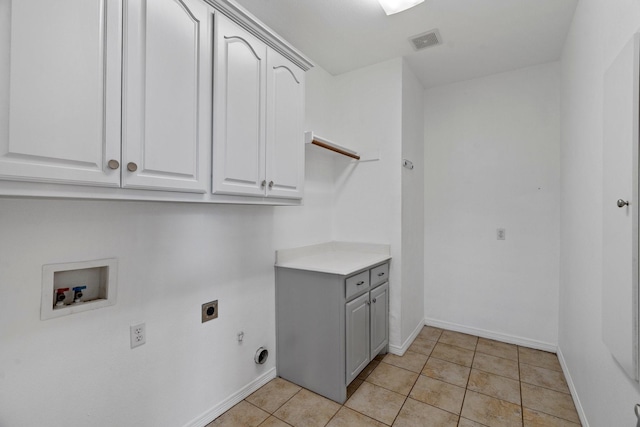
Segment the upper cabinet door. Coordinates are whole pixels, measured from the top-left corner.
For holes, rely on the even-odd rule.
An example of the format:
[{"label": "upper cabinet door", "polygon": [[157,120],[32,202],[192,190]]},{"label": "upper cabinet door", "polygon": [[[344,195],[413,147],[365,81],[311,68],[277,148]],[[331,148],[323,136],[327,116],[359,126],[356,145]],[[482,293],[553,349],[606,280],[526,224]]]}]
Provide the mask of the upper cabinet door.
[{"label": "upper cabinet door", "polygon": [[204,2],[196,0],[125,0],[123,109],[122,166],[123,187],[176,191],[207,192],[207,164],[210,158],[211,76],[212,63],[211,34],[213,14]]},{"label": "upper cabinet door", "polygon": [[265,195],[265,117],[266,95],[266,45],[219,13],[217,13],[215,23],[214,105],[214,139],[212,175],[213,181],[212,193],[221,194],[248,195]]},{"label": "upper cabinet door", "polygon": [[305,163],[304,152],[304,83],[305,73],[298,67],[274,50],[269,50],[267,65],[268,84],[267,89],[268,117],[267,132],[267,195],[273,197],[302,198],[304,183],[304,167]]},{"label": "upper cabinet door", "polygon": [[[107,167],[110,160],[120,161],[120,134],[121,0],[68,0],[64,1],[36,0],[7,0],[0,2],[0,178],[65,183],[116,186],[120,185],[120,170]],[[113,167],[120,166],[114,162],[110,162]]]}]

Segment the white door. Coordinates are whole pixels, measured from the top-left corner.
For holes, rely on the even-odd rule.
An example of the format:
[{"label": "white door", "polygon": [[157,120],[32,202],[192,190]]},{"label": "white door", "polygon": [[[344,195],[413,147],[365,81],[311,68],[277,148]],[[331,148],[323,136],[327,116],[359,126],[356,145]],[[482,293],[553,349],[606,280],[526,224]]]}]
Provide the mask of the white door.
[{"label": "white door", "polygon": [[212,53],[210,40],[213,15],[205,3],[197,0],[125,0],[123,113],[122,162],[122,175],[123,187],[176,191],[207,192],[207,166],[210,156],[210,117]]},{"label": "white door", "polygon": [[214,64],[214,131],[212,184],[212,192],[218,194],[227,194],[261,196],[265,194],[265,142],[266,72],[266,45],[219,13],[215,17]]},{"label": "white door", "polygon": [[303,125],[304,121],[304,84],[305,73],[291,62],[275,51],[269,50],[267,54],[267,138],[266,153],[267,163],[266,170],[267,196],[301,199],[303,195],[305,158]]},{"label": "white door", "polygon": [[389,301],[389,286],[387,282],[371,291],[371,358],[375,357],[378,354],[385,348],[388,343],[388,323]]},{"label": "white door", "polygon": [[120,127],[121,37],[122,7],[121,0],[2,0],[0,4],[0,178],[65,183],[116,186],[120,185],[120,170],[108,168],[109,160],[114,168],[120,165]]},{"label": "white door", "polygon": [[370,360],[370,343],[369,339],[370,329],[369,319],[370,309],[369,292],[363,295],[346,304],[346,361],[347,365],[346,382],[348,384],[366,367]]},{"label": "white door", "polygon": [[604,84],[603,165],[603,282],[602,288],[603,312],[603,340],[617,361],[632,378],[638,379],[638,205],[640,201],[638,194],[638,143],[639,81],[640,71],[639,64],[640,40],[637,34],[625,47],[605,73]]}]

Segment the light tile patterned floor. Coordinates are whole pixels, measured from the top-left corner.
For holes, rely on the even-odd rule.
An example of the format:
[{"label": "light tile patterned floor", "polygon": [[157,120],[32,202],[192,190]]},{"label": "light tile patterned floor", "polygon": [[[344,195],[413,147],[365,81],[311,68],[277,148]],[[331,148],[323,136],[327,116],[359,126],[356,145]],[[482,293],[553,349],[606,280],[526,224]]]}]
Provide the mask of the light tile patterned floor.
[{"label": "light tile patterned floor", "polygon": [[336,427],[383,426],[466,427],[578,427],[580,423],[574,404],[557,358],[554,354],[425,326],[403,357],[393,355],[377,356],[348,388],[348,401],[341,405],[280,378],[274,379],[214,421],[208,426],[269,427],[312,427],[321,426]]}]

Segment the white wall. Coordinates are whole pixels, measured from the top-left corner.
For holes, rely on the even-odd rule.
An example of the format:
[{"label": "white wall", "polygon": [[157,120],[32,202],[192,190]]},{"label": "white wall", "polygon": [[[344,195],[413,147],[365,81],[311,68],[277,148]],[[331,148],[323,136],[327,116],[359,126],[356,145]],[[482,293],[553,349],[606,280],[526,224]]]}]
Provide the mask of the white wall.
[{"label": "white wall", "polygon": [[[5,296],[0,301],[0,426],[165,426],[185,426],[217,406],[252,381],[275,367],[275,356],[261,367],[253,362],[254,351],[262,345],[275,352],[274,279],[274,249],[315,243],[331,240],[331,223],[322,220],[331,213],[332,166],[312,153],[307,153],[307,187],[304,207],[227,206],[137,202],[0,199],[0,286]],[[40,322],[41,273],[44,264],[105,258],[116,257],[119,262],[118,302],[115,306]],[[129,348],[129,324],[147,322],[147,344],[133,350]],[[218,298],[220,318],[201,325],[200,304]],[[245,331],[244,343],[237,344],[236,332]]]},{"label": "white wall", "polygon": [[640,25],[640,5],[637,1],[621,0],[606,2],[598,0],[580,0],[562,56],[562,144],[561,167],[562,172],[561,227],[561,273],[559,335],[560,354],[564,359],[579,399],[578,403],[589,426],[633,426],[636,422],[632,407],[640,401],[640,386],[628,378],[614,360],[602,342],[602,160],[602,89],[605,70]]},{"label": "white wall", "polygon": [[402,346],[411,338],[413,333],[424,324],[424,178],[424,126],[423,87],[413,72],[403,62],[402,75],[402,158],[410,160],[414,166],[413,170],[400,167],[402,191],[401,210],[402,293],[401,297],[402,307]]},{"label": "white wall", "polygon": [[[559,63],[552,63],[430,89],[425,94],[425,308],[427,322],[542,348],[556,349],[557,337],[559,270],[559,150],[560,134]],[[506,228],[506,241],[497,241],[496,228]]]}]

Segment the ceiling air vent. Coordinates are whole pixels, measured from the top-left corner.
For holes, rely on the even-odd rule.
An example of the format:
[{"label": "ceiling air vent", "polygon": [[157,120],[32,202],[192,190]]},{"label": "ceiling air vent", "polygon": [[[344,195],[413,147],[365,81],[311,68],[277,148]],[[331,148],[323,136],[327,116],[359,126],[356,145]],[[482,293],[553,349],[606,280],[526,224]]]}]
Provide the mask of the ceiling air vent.
[{"label": "ceiling air vent", "polygon": [[442,43],[440,34],[437,28],[418,35],[414,36],[409,39],[411,43],[414,50],[420,50],[434,46],[439,45]]}]

